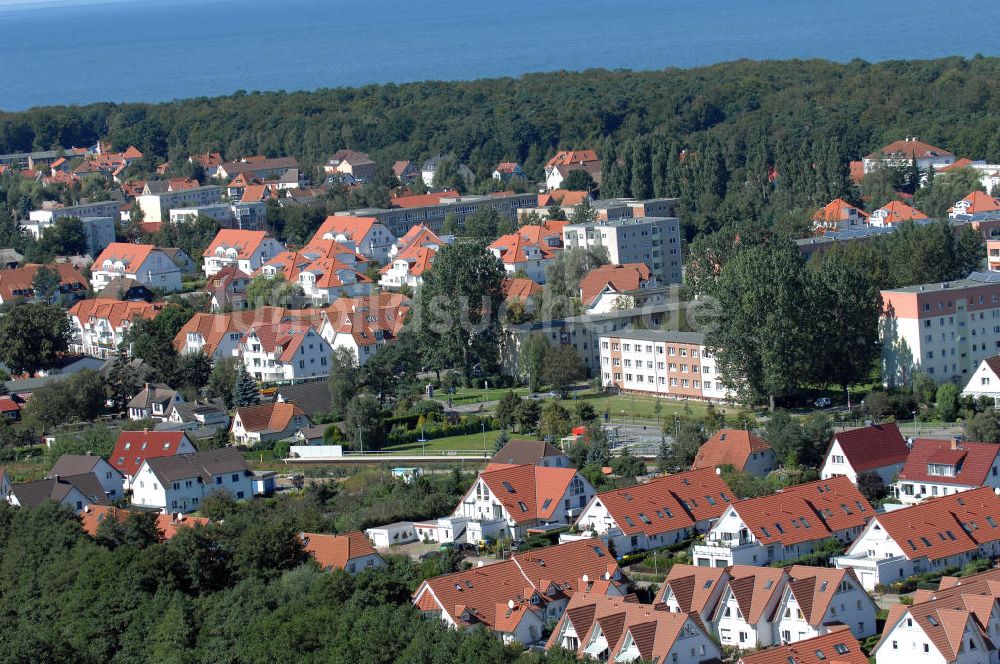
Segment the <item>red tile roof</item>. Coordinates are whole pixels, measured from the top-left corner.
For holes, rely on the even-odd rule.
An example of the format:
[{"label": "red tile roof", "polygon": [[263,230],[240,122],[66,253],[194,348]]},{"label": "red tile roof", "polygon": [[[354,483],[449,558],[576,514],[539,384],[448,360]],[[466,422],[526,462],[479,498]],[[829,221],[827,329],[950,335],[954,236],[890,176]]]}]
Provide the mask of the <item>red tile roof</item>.
[{"label": "red tile roof", "polygon": [[[113,506],[93,505],[85,508],[79,515],[85,532],[92,537],[96,536],[98,528],[101,522],[109,518],[113,519],[119,522],[124,522],[133,511]],[[156,525],[164,540],[168,540],[175,536],[181,527],[203,526],[212,522],[204,517],[195,517],[178,513],[173,515],[163,514],[158,514],[156,518]]]},{"label": "red tile roof", "polygon": [[[764,613],[776,595],[782,592],[788,580],[787,570],[780,568],[761,567],[745,565],[735,565],[727,568],[730,577],[726,582],[738,604],[741,612],[748,622],[755,623],[766,617]],[[721,602],[716,611],[721,610],[723,605]]]},{"label": "red tile roof", "polygon": [[449,198],[456,198],[460,196],[458,192],[451,190],[425,194],[407,194],[394,197],[391,201],[392,206],[407,209],[411,208],[437,206],[441,204],[442,199]]},{"label": "red tile roof", "polygon": [[482,472],[480,477],[496,498],[506,509],[513,520],[518,523],[529,523],[539,519],[551,518],[570,485],[578,475],[576,468],[541,467],[530,465],[521,465],[507,466],[495,465],[493,470]]},{"label": "red tile roof", "polygon": [[857,473],[905,462],[910,451],[895,422],[839,432],[832,439],[838,442],[846,458]]},{"label": "red tile roof", "polygon": [[281,402],[279,403],[270,403],[244,407],[236,409],[236,414],[239,418],[245,430],[252,432],[275,431],[285,431],[294,416],[304,416],[304,411],[298,406],[292,403]]},{"label": "red tile roof", "polygon": [[341,215],[335,215],[327,217],[315,234],[313,239],[323,239],[328,233],[333,240],[340,234],[356,244],[360,244],[363,239],[376,224],[380,224],[379,219],[372,217],[357,217]]},{"label": "red tile roof", "polygon": [[[996,211],[1000,210],[1000,198],[996,198],[982,191],[977,190],[964,197],[961,202],[969,203],[963,212],[966,214],[973,214]],[[952,207],[949,212],[954,211]]]},{"label": "red tile roof", "polygon": [[831,632],[825,635],[796,642],[791,644],[769,648],[742,656],[738,664],[865,664],[869,661],[856,638],[852,635],[847,625],[831,626]]},{"label": "red tile roof", "polygon": [[146,459],[173,456],[177,454],[182,442],[188,438],[184,432],[124,431],[120,433],[113,452],[109,457],[108,462],[127,477],[134,476]]},{"label": "red tile roof", "polygon": [[39,264],[27,264],[19,268],[0,270],[0,297],[3,301],[8,302],[18,297],[29,298],[34,297],[34,288],[33,281],[38,271],[43,267],[58,274],[60,281],[59,286],[66,289],[78,291],[82,294],[86,293],[88,285],[86,278],[69,263],[55,263],[43,266]]},{"label": "red tile roof", "polygon": [[205,257],[213,256],[219,248],[226,249],[233,248],[237,249],[239,258],[248,260],[268,237],[267,231],[257,231],[234,229],[221,229],[203,253]]},{"label": "red tile roof", "polygon": [[890,224],[913,220],[928,219],[927,215],[916,209],[900,201],[892,201],[877,211],[884,211],[887,213],[884,218],[884,222]]},{"label": "red tile roof", "polygon": [[[958,443],[954,441],[935,439],[914,439],[911,450],[899,475],[900,480],[975,487],[982,486],[986,481],[995,460],[1000,452],[1000,445],[989,443],[965,442]],[[929,463],[937,463],[955,466],[954,476],[938,475],[929,475],[928,468]]]},{"label": "red tile roof", "polygon": [[110,298],[94,298],[96,299],[81,300],[68,310],[68,315],[76,317],[82,325],[92,324],[98,320],[106,320],[115,329],[121,328],[126,321],[131,322],[137,318],[152,319],[163,309],[164,303],[149,303],[142,301],[122,301]]},{"label": "red tile roof", "polygon": [[590,306],[606,290],[617,292],[639,290],[651,277],[651,270],[645,263],[629,263],[617,265],[607,265],[596,268],[585,275],[579,284],[583,306]]},{"label": "red tile roof", "polygon": [[500,162],[494,170],[502,174],[512,174],[519,165],[517,162]]},{"label": "red tile roof", "polygon": [[743,470],[753,454],[773,450],[767,442],[748,431],[733,429],[723,429],[718,431],[700,447],[691,469],[707,468],[714,469],[724,465],[730,465],[739,470]]},{"label": "red tile roof", "polygon": [[936,560],[962,553],[976,551],[980,543],[1000,541],[1000,499],[991,488],[984,487],[938,498],[930,499],[913,506],[880,514],[875,517],[883,529],[900,547],[907,558],[912,560],[923,556]]},{"label": "red tile roof", "polygon": [[541,285],[526,277],[505,279],[503,284],[505,296],[508,301],[516,300],[522,302],[526,302],[532,296],[540,295],[544,290]]},{"label": "red tile roof", "polygon": [[672,592],[682,612],[703,614],[709,607],[709,602],[720,584],[728,581],[729,575],[726,568],[706,567],[684,564],[675,564],[670,570],[656,597],[656,603],[664,603]]},{"label": "red tile roof", "polygon": [[[532,242],[518,232],[502,236],[490,244],[488,248],[497,252],[501,261],[508,265],[514,265],[532,260],[546,260],[555,257],[550,248],[543,242]],[[529,259],[529,252],[535,255]],[[537,249],[537,254],[530,250]]]},{"label": "red tile roof", "polygon": [[153,244],[115,243],[107,246],[95,260],[92,269],[97,270],[104,269],[104,261],[110,261],[114,263],[120,261],[124,263],[127,272],[136,272],[148,258],[151,253],[157,249]]},{"label": "red tile roof", "polygon": [[593,150],[562,150],[557,152],[546,164],[547,167],[553,167],[559,165],[566,165],[593,162],[598,160],[597,153]]},{"label": "red tile roof", "polygon": [[872,160],[880,158],[895,159],[917,159],[941,157],[953,157],[954,154],[946,150],[915,139],[905,139],[895,141],[870,154],[865,158]]},{"label": "red tile roof", "polygon": [[317,534],[305,532],[300,535],[305,551],[311,555],[323,569],[345,569],[350,561],[373,555],[378,555],[368,538],[361,531],[354,531],[338,535]]},{"label": "red tile roof", "polygon": [[405,261],[408,265],[408,274],[415,276],[421,276],[430,270],[435,260],[437,251],[427,246],[415,245],[411,245],[399,252],[387,265],[380,269],[381,275],[389,272],[397,261]]},{"label": "red tile roof", "polygon": [[836,198],[814,214],[812,220],[815,221],[826,222],[845,221],[850,218],[850,211],[854,210],[858,217],[865,219],[869,216],[866,212],[848,203],[840,198]]}]

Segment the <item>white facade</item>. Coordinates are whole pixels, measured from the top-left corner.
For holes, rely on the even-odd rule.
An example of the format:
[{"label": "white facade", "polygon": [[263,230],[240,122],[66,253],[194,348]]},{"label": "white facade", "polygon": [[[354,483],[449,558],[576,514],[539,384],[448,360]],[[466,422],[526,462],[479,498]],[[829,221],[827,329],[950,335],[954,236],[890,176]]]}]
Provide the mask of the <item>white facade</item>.
[{"label": "white facade", "polygon": [[279,345],[269,349],[261,341],[254,329],[248,333],[242,344],[242,359],[247,371],[255,378],[263,383],[299,380],[329,375],[329,358],[332,354],[332,348],[311,326],[300,333],[302,337],[293,353],[288,352],[288,348]]},{"label": "white facade", "polygon": [[391,545],[402,544],[417,541],[417,534],[413,522],[398,522],[391,524],[370,528],[365,530],[365,534],[376,548],[386,548]]},{"label": "white facade", "polygon": [[243,423],[238,409],[233,418],[230,431],[237,444],[252,447],[264,442],[283,440],[295,434],[298,430],[312,426],[311,421],[303,414],[293,414],[290,418],[286,427],[282,430],[252,431],[247,429]]},{"label": "white facade", "polygon": [[116,278],[131,278],[145,285],[152,290],[164,292],[176,292],[182,289],[181,270],[168,256],[158,249],[153,249],[142,263],[137,265],[124,263],[117,260],[105,260],[99,266],[96,262],[91,268],[91,287],[95,292],[99,292],[112,280]]},{"label": "white facade", "polygon": [[744,649],[764,647],[776,644],[773,625],[768,619],[774,612],[782,593],[774,592],[769,599],[757,623],[752,623],[744,616],[730,587],[726,585],[712,619],[712,625],[722,645]]},{"label": "white facade", "polygon": [[[790,585],[785,587],[775,615],[777,620],[774,624],[774,643],[791,643],[830,633],[829,625],[840,622],[848,626],[854,637],[860,640],[877,633],[876,614],[878,607],[857,581],[848,574],[839,585],[824,614],[818,623],[810,624],[803,613],[798,600],[793,593]],[[817,583],[827,583],[817,579]]]},{"label": "white facade", "polygon": [[253,497],[253,474],[248,471],[238,470],[212,475],[211,481],[205,481],[198,475],[173,481],[163,482],[150,468],[145,461],[132,482],[132,503],[137,506],[157,508],[165,510],[169,513],[184,513],[198,510],[203,499],[212,492],[218,490],[227,491],[235,500],[245,500]]},{"label": "white facade", "polygon": [[263,264],[285,250],[284,245],[270,237],[265,237],[253,251],[246,255],[241,255],[239,248],[218,246],[210,255],[204,257],[203,270],[207,277],[211,277],[226,267],[234,266],[246,274],[252,274],[260,268]]},{"label": "white facade", "polygon": [[124,498],[124,475],[102,458],[97,461],[92,472],[104,490],[110,502],[115,502]]},{"label": "white facade", "polygon": [[[879,643],[874,653],[876,664],[996,664],[996,649],[985,642],[980,631],[973,624],[969,613],[961,638],[961,647],[957,658],[949,660],[939,649],[917,620],[912,619],[911,611],[920,607],[917,605],[907,611],[899,621]],[[990,625],[984,626],[992,634],[1000,636],[1000,631],[996,628],[995,613]]]},{"label": "white facade", "polygon": [[209,185],[194,188],[163,192],[156,194],[148,194],[137,196],[136,200],[143,213],[144,222],[151,223],[158,223],[170,220],[170,211],[174,208],[206,206],[205,205],[221,202],[221,190],[218,186]]},{"label": "white facade", "polygon": [[411,262],[405,259],[394,259],[379,281],[379,285],[385,288],[397,289],[404,285],[409,287],[415,289],[422,285],[423,281],[423,274],[417,275],[411,274],[410,270],[411,266]]},{"label": "white facade", "polygon": [[[112,200],[57,208],[33,210],[29,212],[29,222],[24,226],[37,240],[45,230],[53,225],[56,219],[64,217],[77,217],[82,220],[90,218],[101,219],[111,219],[113,224],[115,220],[119,219],[122,202]],[[95,240],[99,234],[102,238],[105,231],[95,232]],[[107,228],[102,221],[97,224],[102,229]],[[99,251],[90,254],[95,257]],[[90,234],[88,230],[88,240],[90,240]],[[113,236],[109,243],[114,241]]]},{"label": "white facade", "polygon": [[983,359],[976,370],[969,379],[962,393],[963,396],[970,396],[977,399],[981,398],[992,399],[996,406],[1000,400],[1000,377],[990,364],[990,359]]},{"label": "white facade", "polygon": [[[832,536],[824,529],[816,528],[816,539],[785,546],[779,542],[764,544],[759,541],[751,529],[747,527],[734,506],[730,505],[706,535],[704,544],[693,546],[692,557],[696,565],[719,567],[725,567],[733,565],[768,565],[773,562],[791,560],[813,552],[816,545]],[[819,518],[815,517],[812,526],[820,524]],[[808,517],[814,517],[811,510]]]},{"label": "white facade", "polygon": [[[854,469],[835,437],[821,468],[821,479],[827,479],[840,475],[846,476],[852,483],[857,484],[857,478],[858,472]],[[873,469],[882,479],[886,486],[890,486],[902,469],[903,462],[883,466]]]},{"label": "white facade", "polygon": [[592,531],[603,541],[612,546],[617,556],[679,543],[689,536],[695,530],[687,519],[688,526],[656,533],[637,532],[631,535],[625,533],[598,496],[583,510],[575,524],[576,528],[582,531]]},{"label": "white facade", "polygon": [[[329,266],[330,261],[324,261],[325,266],[321,269],[311,266],[304,269],[298,275],[297,283],[302,289],[306,297],[310,298],[314,306],[321,306],[332,303],[341,296],[356,297],[370,294],[370,283],[359,281],[358,274],[354,269],[348,266],[338,267]],[[336,280],[325,280],[324,270],[333,269],[336,273]]]},{"label": "white facade", "polygon": [[563,248],[580,247],[593,248],[599,246],[607,248],[611,264],[644,263],[648,266],[660,285],[679,284],[682,280],[682,268],[680,226],[679,219],[672,217],[643,217],[639,218],[626,218],[584,225],[566,225],[563,229]]}]

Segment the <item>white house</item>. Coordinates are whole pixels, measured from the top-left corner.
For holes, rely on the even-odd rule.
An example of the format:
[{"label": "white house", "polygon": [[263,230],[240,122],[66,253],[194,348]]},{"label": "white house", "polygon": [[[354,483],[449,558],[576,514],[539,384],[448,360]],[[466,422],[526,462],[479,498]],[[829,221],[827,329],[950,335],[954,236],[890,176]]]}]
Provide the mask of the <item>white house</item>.
[{"label": "white house", "polygon": [[1000,499],[991,488],[980,488],[926,501],[917,505],[876,515],[871,519],[862,533],[835,562],[837,568],[853,568],[865,588],[872,591],[877,584],[888,584],[917,574],[963,565],[978,557],[993,558],[1000,554]]},{"label": "white house", "polygon": [[996,407],[1000,398],[1000,355],[995,355],[981,361],[978,367],[967,383],[962,393],[963,396],[969,396],[976,398],[992,399]]},{"label": "white house", "polygon": [[515,232],[501,237],[487,246],[488,250],[502,262],[507,273],[512,276],[519,273],[523,273],[534,282],[542,284],[546,280],[546,267],[555,260],[555,253],[544,243],[534,243],[519,232]]},{"label": "white house", "polygon": [[63,454],[56,462],[45,477],[50,479],[80,475],[92,473],[103,489],[108,502],[116,502],[124,498],[124,475],[99,455],[81,455]]},{"label": "white house", "polygon": [[305,415],[301,408],[291,403],[269,403],[237,408],[232,422],[231,433],[237,444],[253,446],[262,442],[282,440],[291,436],[300,429],[312,426],[312,422]]},{"label": "white house", "polygon": [[353,297],[369,294],[373,281],[353,266],[341,262],[333,258],[321,258],[311,263],[299,272],[297,282],[314,306],[322,306],[333,302],[341,296]]},{"label": "white house", "polygon": [[229,229],[221,229],[203,254],[203,269],[207,277],[211,277],[226,267],[234,266],[246,274],[252,274],[266,262],[281,252],[286,250],[284,246],[264,231]]},{"label": "white house", "polygon": [[887,486],[891,485],[903,467],[909,453],[909,449],[895,422],[839,432],[835,434],[828,449],[821,468],[821,478],[826,479],[840,475],[846,476],[856,485],[858,473],[876,472]]},{"label": "white house", "polygon": [[1000,488],[1000,445],[991,443],[961,442],[954,440],[928,439],[915,439],[903,468],[899,473],[895,489],[897,497],[905,504],[913,504],[929,498],[957,493],[979,487]]},{"label": "white house", "polygon": [[123,301],[107,298],[96,298],[78,301],[67,312],[72,327],[70,347],[71,351],[106,360],[116,354],[125,334],[135,319],[153,319],[164,305],[137,301]]},{"label": "white house", "polygon": [[125,278],[133,279],[147,286],[150,290],[164,292],[173,292],[181,290],[181,270],[165,253],[153,245],[122,243],[111,243],[104,249],[91,266],[91,288],[96,292],[101,291],[112,279]]},{"label": "white house", "polygon": [[170,513],[196,511],[205,497],[214,491],[225,491],[237,500],[246,500],[253,496],[253,475],[239,451],[231,448],[224,448],[195,453],[146,459],[135,477],[132,486],[134,505],[162,509]]},{"label": "white house", "polygon": [[303,532],[299,535],[304,549],[324,570],[343,569],[351,575],[384,566],[386,562],[377,552],[364,534],[359,531],[353,531],[347,533],[332,535]]},{"label": "white house", "polygon": [[375,217],[358,217],[343,215],[328,216],[314,235],[313,240],[334,240],[354,249],[363,256],[384,264],[388,258],[390,250],[396,241],[396,237]]},{"label": "white house", "polygon": [[847,626],[855,638],[863,639],[877,633],[876,614],[879,609],[851,570],[795,565],[787,569],[790,581],[783,589],[777,610],[773,615],[775,643],[792,643],[831,633],[834,625],[841,623]]},{"label": "white house", "polygon": [[145,431],[121,431],[114,449],[108,459],[109,463],[124,476],[124,489],[130,489],[136,474],[147,459],[151,458],[194,453],[196,450],[188,436],[183,432]]},{"label": "white house", "polygon": [[765,476],[777,467],[777,460],[774,450],[767,442],[748,431],[735,429],[720,429],[700,447],[691,469],[715,469],[730,465],[736,470],[761,477]]},{"label": "white house", "polygon": [[178,392],[162,384],[146,384],[130,401],[127,407],[129,418],[134,421],[146,420],[163,421],[167,419],[174,405],[184,401],[183,396]]},{"label": "white house", "polygon": [[31,482],[11,483],[5,498],[12,506],[37,507],[50,500],[74,510],[79,513],[89,506],[110,504],[103,487],[92,472],[68,476],[56,476]]},{"label": "white house", "polygon": [[332,347],[308,322],[290,321],[285,323],[256,325],[250,329],[241,344],[240,354],[248,372],[260,382],[296,381],[308,378],[329,376],[329,359],[332,353]]},{"label": "white house", "polygon": [[391,259],[391,262],[380,270],[379,286],[390,289],[398,289],[405,286],[415,289],[422,285],[425,274],[429,272],[436,257],[436,250],[430,247],[414,245],[401,251]]},{"label": "white house", "polygon": [[602,538],[620,556],[634,552],[678,543],[698,532],[707,532],[710,523],[719,518],[733,499],[733,493],[723,479],[712,470],[697,470],[656,478],[644,484],[600,493],[590,500],[575,523],[576,530]]},{"label": "white house", "polygon": [[[503,522],[506,533],[513,537],[523,537],[529,527],[546,524],[570,524],[596,493],[592,485],[574,468],[543,467],[530,465],[518,465],[510,466],[497,464],[487,467],[464,496],[452,515],[466,517],[475,522]],[[474,524],[470,523],[469,532],[475,532]]]},{"label": "white house", "polygon": [[202,186],[142,195],[136,197],[136,201],[143,213],[143,221],[149,223],[162,223],[170,220],[170,212],[172,208],[195,207],[219,203],[221,199],[221,188],[213,185]]},{"label": "white house", "polygon": [[737,564],[766,565],[776,561],[792,560],[812,552],[824,540],[834,537],[846,543],[856,537],[874,513],[874,509],[846,477],[835,477],[783,489],[775,494],[736,502],[730,505],[709,531],[704,544],[695,544],[692,553],[695,564],[721,566]]}]

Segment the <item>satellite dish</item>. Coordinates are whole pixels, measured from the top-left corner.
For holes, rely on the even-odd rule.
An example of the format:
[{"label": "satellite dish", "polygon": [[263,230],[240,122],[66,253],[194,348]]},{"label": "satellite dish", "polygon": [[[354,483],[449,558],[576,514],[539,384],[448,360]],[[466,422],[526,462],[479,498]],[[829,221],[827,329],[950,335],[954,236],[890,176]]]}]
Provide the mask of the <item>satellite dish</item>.
[{"label": "satellite dish", "polygon": [[582,580],[585,584],[589,583],[589,575],[587,574],[583,574],[582,579]]},{"label": "satellite dish", "polygon": [[605,572],[604,577],[604,579],[610,581],[611,577],[610,572]]},{"label": "satellite dish", "polygon": [[477,564],[477,567],[481,567],[480,568],[484,566],[484,561],[480,560]]},{"label": "satellite dish", "polygon": [[721,468],[719,467],[717,467],[715,471],[717,476],[721,476]]},{"label": "satellite dish", "polygon": [[508,609],[513,610],[515,606],[514,600],[510,599],[507,604],[508,608]]}]

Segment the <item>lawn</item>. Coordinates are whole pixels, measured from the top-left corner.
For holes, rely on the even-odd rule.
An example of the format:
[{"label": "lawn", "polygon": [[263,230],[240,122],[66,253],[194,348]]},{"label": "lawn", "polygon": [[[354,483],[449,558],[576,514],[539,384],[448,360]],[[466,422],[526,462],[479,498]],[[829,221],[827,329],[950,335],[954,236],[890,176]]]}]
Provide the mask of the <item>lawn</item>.
[{"label": "lawn", "polygon": [[[483,449],[483,433],[476,433],[447,437],[429,440],[425,443],[415,442],[386,447],[382,451],[391,453],[404,454],[421,454],[425,449],[428,454],[437,454],[450,452],[463,451],[473,453],[481,453]],[[489,454],[493,452],[495,440],[499,435],[500,431],[487,431],[485,435],[486,441],[486,450]]]},{"label": "lawn", "polygon": [[446,404],[450,396],[454,404],[464,404],[480,402],[485,399],[491,401],[496,401],[509,391],[513,390],[515,394],[522,397],[529,393],[528,387],[500,388],[490,388],[489,390],[463,387],[457,387],[452,395],[443,390],[439,390],[435,391],[434,399]]},{"label": "lawn", "polygon": [[[601,417],[607,412],[612,421],[624,417],[628,420],[639,418],[656,421],[655,405],[658,400],[661,405],[660,419],[666,421],[676,415],[681,416],[690,415],[697,418],[704,417],[707,405],[700,401],[680,401],[635,395],[605,395],[592,391],[571,393],[570,398],[564,401],[563,405],[571,405],[578,400],[583,400],[592,405]],[[717,406],[719,412],[734,415],[738,410],[731,406]]]}]

